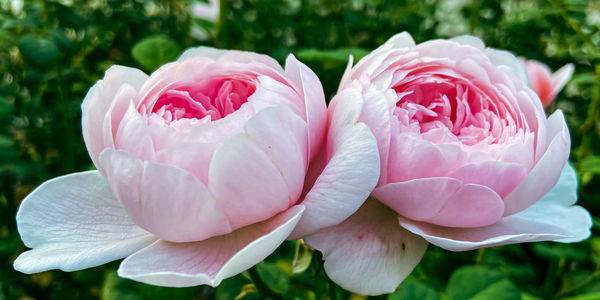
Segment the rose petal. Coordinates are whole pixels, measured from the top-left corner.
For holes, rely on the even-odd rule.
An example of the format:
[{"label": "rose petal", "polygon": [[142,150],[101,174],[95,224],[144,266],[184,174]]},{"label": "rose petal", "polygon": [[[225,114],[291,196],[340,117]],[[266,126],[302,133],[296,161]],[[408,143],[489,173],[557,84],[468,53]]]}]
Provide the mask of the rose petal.
[{"label": "rose petal", "polygon": [[366,295],[376,295],[393,292],[403,279],[407,277],[424,255],[427,245],[426,241],[400,228],[397,223],[396,214],[376,201],[369,200],[353,215],[345,221],[335,226],[329,227],[305,238],[308,244],[323,253],[325,271],[332,280],[349,291]]},{"label": "rose petal", "polygon": [[106,171],[109,182],[115,194],[136,224],[163,239],[176,242],[183,242],[203,240],[210,237],[231,232],[231,228],[219,205],[203,183],[187,171],[172,166],[146,161],[141,161],[123,150],[105,149],[100,156],[100,163]]},{"label": "rose petal", "polygon": [[387,172],[388,158],[390,150],[392,108],[395,107],[395,103],[397,96],[393,93],[383,93],[375,91],[364,93],[364,104],[359,119],[360,122],[364,122],[374,133],[377,133],[376,138],[380,156],[380,169],[381,173],[380,175],[379,184],[384,184],[387,180]]},{"label": "rose petal", "polygon": [[421,236],[431,243],[448,250],[455,251],[461,251],[507,244],[542,241],[577,242],[589,238],[592,222],[589,213],[584,209],[578,206],[569,206],[573,201],[577,186],[573,182],[575,176],[571,167],[567,165],[564,169],[557,185],[539,201],[527,209],[519,213],[503,218],[498,222],[492,225],[476,228],[457,228],[443,227],[416,221],[400,218],[400,225],[410,231]]},{"label": "rose petal", "polygon": [[308,125],[309,131],[309,161],[315,156],[321,145],[324,138],[327,118],[326,113],[326,105],[323,88],[319,79],[313,71],[305,65],[300,62],[291,54],[286,59],[285,73],[296,86],[301,95],[304,99],[305,109],[305,119]]},{"label": "rose petal", "polygon": [[307,125],[302,119],[293,113],[286,107],[280,107],[276,108],[269,108],[262,111],[246,123],[245,130],[246,134],[270,157],[272,162],[276,166],[287,185],[290,195],[290,205],[295,204],[299,197],[303,187],[304,179],[308,164],[307,160]]},{"label": "rose petal", "polygon": [[562,170],[568,159],[570,147],[570,138],[567,126],[562,111],[558,110],[548,118],[548,135],[551,142],[543,156],[525,178],[508,196],[504,198],[505,208],[504,216],[514,214],[527,208],[543,196],[555,185],[559,178]]},{"label": "rose petal", "polygon": [[150,284],[162,286],[183,287],[205,284],[216,286],[224,279],[235,275],[247,269],[263,260],[279,246],[289,234],[300,218],[303,211],[303,206],[295,206],[265,221],[239,229],[229,234],[212,238],[204,241],[189,243],[173,243],[160,241],[130,256],[121,263],[118,272],[119,276]]},{"label": "rose petal", "polygon": [[211,47],[203,46],[199,46],[201,47],[196,47],[185,50],[177,60],[179,62],[187,60],[192,58],[199,57],[205,57],[209,58],[213,60],[218,60],[220,56],[228,52],[228,50],[224,50]]},{"label": "rose petal", "polygon": [[234,136],[225,142],[216,151],[211,162],[208,175],[209,181],[208,187],[218,201],[234,230],[241,227],[267,219],[288,208],[291,201],[290,191],[280,171],[264,150],[247,134],[243,133]]},{"label": "rose petal", "polygon": [[552,83],[552,99],[561,91],[572,76],[574,71],[574,64],[567,64],[552,74],[551,85]]},{"label": "rose petal", "polygon": [[514,163],[508,163],[492,161],[482,162],[482,163],[466,165],[452,172],[449,177],[455,178],[466,184],[476,184],[485,186],[490,188],[497,193],[500,197],[504,197],[510,193],[523,179],[526,175],[526,170],[522,165]]},{"label": "rose petal", "polygon": [[22,239],[26,246],[34,249],[23,253],[14,261],[14,268],[19,271],[30,274],[57,268],[66,271],[74,271],[96,266],[125,257],[155,241],[156,237],[135,225],[113,194],[105,178],[96,170],[87,172],[75,173],[55,178],[42,184],[24,199],[17,214],[17,226]]},{"label": "rose petal", "polygon": [[372,196],[382,202],[402,216],[415,220],[424,221],[434,217],[436,214],[449,199],[455,193],[459,190],[462,184],[459,180],[445,177],[440,177],[436,178],[428,178],[416,179],[403,182],[391,183],[378,187],[373,191]]},{"label": "rose petal", "polygon": [[386,204],[400,215],[414,220],[423,221],[444,226],[457,227],[474,227],[492,224],[502,217],[503,209],[503,201],[494,191],[487,187],[474,184],[464,184],[453,178],[439,177],[441,178],[425,178],[396,183],[392,183],[376,188],[372,195],[377,199]]},{"label": "rose petal", "polygon": [[[98,156],[105,147],[103,129],[103,123],[109,109],[117,99],[114,97],[124,84],[128,85],[138,92],[143,83],[147,80],[148,76],[138,69],[115,65],[107,70],[103,79],[97,82],[87,93],[81,106],[82,110],[82,127],[84,140],[89,153],[92,160],[97,167],[99,166],[98,160]],[[118,98],[119,100],[125,100],[129,103],[128,97]]]},{"label": "rose petal", "polygon": [[306,195],[302,203],[306,206],[306,210],[300,222],[290,237],[292,239],[298,238],[316,231],[322,228],[340,223],[355,212],[362,204],[376,185],[379,175],[379,158],[376,141],[371,132],[363,123],[356,124],[362,103],[359,92],[349,89],[339,95],[340,99],[330,109],[332,116],[328,140],[329,146],[325,152],[332,155],[328,162]]}]

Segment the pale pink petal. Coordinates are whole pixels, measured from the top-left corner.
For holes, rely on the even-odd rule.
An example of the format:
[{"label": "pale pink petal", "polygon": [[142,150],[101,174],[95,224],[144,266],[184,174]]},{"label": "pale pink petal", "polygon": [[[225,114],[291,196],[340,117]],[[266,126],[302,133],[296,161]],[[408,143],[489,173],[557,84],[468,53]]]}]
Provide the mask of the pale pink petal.
[{"label": "pale pink petal", "polygon": [[285,180],[275,164],[263,149],[247,134],[243,133],[234,136],[225,142],[216,151],[211,162],[208,176],[209,182],[208,187],[219,203],[227,217],[233,229],[235,229],[267,219],[282,211],[286,210],[290,205],[291,195]]},{"label": "pale pink petal", "polygon": [[524,85],[528,85],[528,78],[527,71],[524,66],[515,55],[508,51],[491,48],[486,48],[484,51],[490,60],[494,65],[498,66],[499,69],[508,71],[517,76],[521,81]]},{"label": "pale pink petal", "polygon": [[30,274],[53,269],[60,269],[64,271],[74,271],[96,266],[125,257],[154,242],[157,238],[134,224],[113,194],[105,178],[96,170],[87,172],[75,173],[55,178],[42,184],[24,199],[17,214],[17,224],[19,233],[25,245],[33,249],[21,254],[14,262],[14,268],[21,272]]},{"label": "pale pink petal", "polygon": [[294,114],[287,107],[280,107],[276,108],[268,108],[260,112],[246,123],[245,130],[246,134],[269,156],[273,164],[276,166],[287,185],[290,196],[290,205],[293,205],[299,198],[302,191],[306,172],[308,167],[307,156],[307,125],[301,118]]},{"label": "pale pink petal", "polygon": [[155,150],[152,137],[148,128],[147,121],[136,109],[133,102],[130,103],[119,125],[114,138],[114,145],[116,149],[124,150],[143,160],[149,160],[153,159]]},{"label": "pale pink petal", "polygon": [[455,178],[466,184],[476,184],[485,186],[490,188],[501,197],[504,197],[510,193],[523,179],[526,175],[526,170],[522,165],[514,163],[508,163],[492,161],[488,161],[486,162],[466,165],[450,173],[449,177]]},{"label": "pale pink petal", "polygon": [[115,99],[109,108],[104,118],[103,127],[103,145],[102,150],[105,148],[115,148],[115,139],[119,125],[125,115],[130,107],[135,105],[131,104],[134,103],[137,96],[137,90],[128,84],[123,84],[116,94],[114,98]]},{"label": "pale pink petal", "polygon": [[400,133],[392,129],[393,133],[391,139],[390,149],[388,161],[387,182],[399,182],[413,179],[435,177],[446,177],[450,170],[449,165],[440,149],[430,142],[423,139],[411,133]]},{"label": "pale pink petal", "polygon": [[205,284],[216,287],[224,279],[238,274],[263,260],[279,246],[289,234],[300,218],[303,210],[303,206],[295,206],[265,221],[239,229],[229,234],[198,242],[186,243],[173,243],[160,241],[128,257],[122,262],[118,271],[119,276],[154,285],[176,287],[184,287]]},{"label": "pale pink petal", "polygon": [[194,58],[203,57],[208,58],[214,61],[219,61],[241,63],[258,63],[269,67],[279,72],[283,71],[280,65],[272,58],[266,55],[247,51],[231,50],[226,50],[203,46],[188,49],[179,57],[177,61],[180,62]]},{"label": "pale pink petal", "polygon": [[364,122],[375,135],[380,156],[380,172],[379,185],[384,184],[387,180],[387,171],[389,151],[390,151],[392,107],[395,107],[395,103],[396,97],[395,93],[384,93],[376,91],[369,91],[363,95],[364,99],[364,103],[363,108],[360,114],[359,121]]},{"label": "pale pink petal", "polygon": [[[371,76],[380,65],[392,54],[399,49],[414,47],[415,43],[409,33],[405,32],[401,32],[393,36],[382,45],[363,58],[351,69],[347,69],[343,76],[340,84],[340,88],[347,88],[351,80],[359,78],[363,75]],[[351,65],[352,61],[348,63]]]},{"label": "pale pink petal", "polygon": [[286,68],[285,72],[287,76],[295,85],[304,100],[305,108],[305,116],[303,117],[307,122],[309,130],[309,138],[308,142],[309,148],[309,161],[314,157],[321,147],[322,141],[325,135],[327,118],[325,97],[321,83],[319,79],[313,71],[305,65],[299,62],[291,53],[286,60]]},{"label": "pale pink petal", "polygon": [[100,163],[106,171],[108,179],[112,189],[136,224],[162,239],[177,242],[196,241],[231,232],[229,224],[219,205],[203,183],[199,181],[196,177],[182,169],[149,161],[142,161],[128,153],[121,150],[107,149],[100,154]]},{"label": "pale pink petal", "polygon": [[222,143],[234,135],[244,131],[244,126],[249,119],[254,115],[254,110],[251,103],[244,103],[237,111],[218,120],[195,126],[189,129],[183,130],[159,124],[149,123],[148,128],[156,152],[154,156],[154,161],[160,163],[172,165],[183,169],[193,174],[204,183],[208,184],[208,173],[210,162],[216,149],[222,145]]},{"label": "pale pink petal", "polygon": [[427,245],[425,240],[402,229],[397,222],[396,214],[376,201],[369,200],[353,215],[345,221],[335,226],[329,227],[305,238],[308,244],[323,253],[325,271],[332,280],[349,291],[366,295],[377,295],[393,292],[397,287],[410,273],[424,255]]},{"label": "pale pink petal", "polygon": [[199,57],[205,57],[209,58],[213,60],[218,60],[221,55],[226,54],[228,50],[224,50],[211,47],[203,46],[191,48],[184,51],[181,55],[177,60],[179,62],[187,60],[192,58]]},{"label": "pale pink petal", "polygon": [[463,36],[459,36],[449,39],[449,40],[457,42],[460,44],[464,45],[468,45],[474,47],[478,49],[483,50],[485,49],[485,45],[483,41],[479,38],[475,36],[469,35],[461,35]]},{"label": "pale pink petal", "polygon": [[372,196],[385,204],[402,216],[415,220],[424,221],[434,217],[443,206],[460,188],[462,184],[459,180],[445,177],[439,177],[435,178],[428,178],[416,179],[403,182],[390,183],[376,188],[373,192]]},{"label": "pale pink petal", "polygon": [[553,72],[551,82],[552,84],[552,92],[553,98],[561,91],[572,76],[574,71],[574,65],[572,64],[568,64],[562,67],[554,73]]},{"label": "pale pink petal", "polygon": [[433,218],[427,220],[427,222],[434,224],[451,227],[476,227],[489,225],[494,223],[500,219],[504,211],[504,205],[502,199],[498,194],[488,187],[475,184],[465,184],[458,190],[452,196],[437,213]]},{"label": "pale pink petal", "polygon": [[[115,65],[107,70],[103,79],[97,82],[87,93],[82,104],[82,127],[84,140],[91,158],[95,165],[98,166],[98,156],[105,147],[103,129],[103,123],[109,109],[117,99],[115,97],[123,84],[127,84],[137,91],[139,90],[143,83],[147,80],[148,76],[138,69]],[[128,97],[119,97],[118,99],[130,103]]]},{"label": "pale pink petal", "polygon": [[589,238],[592,222],[589,213],[584,209],[578,206],[570,206],[576,200],[576,177],[572,168],[567,165],[563,170],[558,184],[538,202],[522,212],[502,218],[499,222],[491,225],[477,228],[454,228],[438,226],[422,222],[413,221],[400,217],[400,224],[409,231],[421,236],[431,243],[448,250],[455,251],[461,251],[507,244],[542,241],[577,242]]},{"label": "pale pink petal", "polygon": [[282,106],[290,108],[294,113],[306,121],[305,110],[305,105],[303,100],[299,94],[290,86],[267,76],[259,76],[258,79],[259,82],[256,87],[256,91],[247,100],[251,102],[257,112],[258,111],[270,107],[275,107]]},{"label": "pale pink petal", "polygon": [[487,187],[473,184],[464,184],[455,178],[439,177],[418,179],[384,185],[375,189],[372,196],[389,206],[401,216],[415,220],[427,222],[444,226],[459,227],[474,227],[492,224],[502,217],[503,209],[503,201],[494,191]]},{"label": "pale pink petal", "polygon": [[550,144],[542,157],[535,166],[520,184],[504,199],[505,204],[505,216],[511,215],[523,210],[530,206],[548,192],[555,185],[559,178],[562,170],[568,159],[570,148],[570,138],[567,126],[562,111],[558,110],[548,118],[548,133]]},{"label": "pale pink petal", "polygon": [[376,141],[371,132],[363,123],[357,123],[362,103],[362,99],[357,91],[348,89],[338,95],[340,100],[330,107],[331,118],[327,150],[318,154],[324,156],[331,152],[331,157],[311,188],[307,193],[302,203],[306,206],[306,210],[300,222],[290,237],[292,239],[298,238],[316,231],[322,228],[340,223],[354,213],[362,204],[376,185],[379,175],[379,158]]}]

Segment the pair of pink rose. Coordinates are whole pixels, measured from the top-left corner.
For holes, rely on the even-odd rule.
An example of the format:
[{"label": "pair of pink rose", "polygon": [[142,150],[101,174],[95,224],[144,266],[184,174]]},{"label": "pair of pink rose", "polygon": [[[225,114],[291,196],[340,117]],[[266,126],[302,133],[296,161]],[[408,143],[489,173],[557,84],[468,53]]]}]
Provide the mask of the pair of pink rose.
[{"label": "pair of pink rose", "polygon": [[475,37],[430,41],[416,46],[409,34],[400,33],[345,71],[338,93],[327,108],[319,78],[290,54],[284,70],[275,60],[259,54],[202,47],[186,51],[177,61],[166,65],[149,76],[136,69],[117,66],[107,70],[105,77],[90,89],[82,105],[84,140],[97,170],[72,174],[45,182],[24,200],[17,216],[18,228],[25,245],[33,249],[18,256],[14,268],[28,274],[58,268],[70,272],[123,258],[118,275],[151,284],[170,286],[215,285],[263,260],[286,239],[304,238],[310,245],[324,253],[326,273],[342,287],[365,295],[392,292],[422,258],[428,242],[455,251],[511,243],[550,240],[572,242],[587,238],[591,224],[589,213],[576,205],[576,176],[567,163],[571,140],[561,111],[546,118],[539,98],[527,85],[527,74],[522,65],[511,53],[487,48]]}]

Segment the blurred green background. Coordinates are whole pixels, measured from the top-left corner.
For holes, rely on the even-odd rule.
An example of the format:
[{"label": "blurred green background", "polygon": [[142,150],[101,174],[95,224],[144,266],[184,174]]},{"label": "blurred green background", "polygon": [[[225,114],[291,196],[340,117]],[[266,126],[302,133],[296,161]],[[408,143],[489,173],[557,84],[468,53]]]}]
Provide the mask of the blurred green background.
[{"label": "blurred green background", "polygon": [[[466,34],[478,35],[490,46],[512,51],[518,55],[544,62],[554,70],[571,61],[577,67],[573,78],[548,111],[559,108],[564,111],[571,131],[573,146],[570,159],[580,175],[579,202],[595,216],[592,238],[577,244],[539,243],[506,246],[477,251],[454,253],[430,246],[422,262],[394,294],[379,299],[600,299],[600,204],[600,39],[600,1],[570,0],[495,1],[435,0],[229,0],[221,1],[220,14],[215,18],[194,16],[194,6],[204,1],[86,0],[0,0],[0,299],[262,299],[244,273],[228,280],[215,289],[204,286],[182,289],[172,289],[149,286],[118,278],[115,272],[118,262],[87,270],[70,273],[54,271],[29,276],[13,271],[12,262],[25,249],[16,230],[15,214],[22,198],[43,181],[56,176],[93,168],[81,137],[80,104],[87,90],[114,64],[138,67],[149,73],[161,64],[173,60],[186,48],[199,45],[248,50],[267,54],[282,62],[290,52],[310,66],[322,79],[328,99],[334,93],[350,53],[360,57],[399,31],[409,31],[417,42]],[[365,299],[345,291],[329,282],[321,267],[319,254],[300,251],[305,266],[313,259],[304,272],[293,274],[292,262],[297,242],[287,242],[257,268],[270,287],[288,299]]]}]

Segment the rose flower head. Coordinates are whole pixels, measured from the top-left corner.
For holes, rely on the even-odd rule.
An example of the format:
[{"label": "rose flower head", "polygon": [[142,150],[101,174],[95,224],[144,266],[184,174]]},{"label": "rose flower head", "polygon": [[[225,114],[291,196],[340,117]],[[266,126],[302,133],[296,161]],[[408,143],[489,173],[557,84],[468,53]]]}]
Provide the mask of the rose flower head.
[{"label": "rose flower head", "polygon": [[322,230],[306,238],[308,244],[323,252],[325,270],[334,281],[350,291],[371,295],[393,292],[422,258],[428,242],[448,250],[457,251],[514,243],[552,240],[562,242],[580,241],[590,235],[591,217],[585,209],[573,205],[576,201],[576,173],[567,163],[570,150],[570,136],[563,114],[560,109],[547,118],[538,96],[527,84],[527,73],[517,58],[509,52],[486,48],[481,40],[468,35],[449,40],[432,40],[417,45],[408,33],[399,33],[354,65],[350,62],[330,107],[333,111],[354,105],[362,107],[358,120],[365,123],[373,132],[377,141],[380,157],[381,177],[369,200],[352,216],[342,223]]},{"label": "rose flower head", "polygon": [[[355,117],[327,112],[321,82],[310,69],[290,55],[284,69],[271,57],[250,52],[230,51],[201,47],[188,50],[175,62],[164,65],[149,76],[136,69],[119,66],[111,67],[102,79],[89,90],[82,105],[82,128],[86,147],[97,170],[71,174],[47,181],[25,198],[17,214],[18,229],[24,244],[32,249],[20,255],[14,263],[16,269],[27,274],[56,268],[72,271],[95,266],[125,257],[118,270],[120,276],[155,285],[182,287],[203,284],[214,286],[258,263],[277,248],[291,234],[304,235],[341,222],[357,210],[376,184],[379,174],[379,159],[375,138],[365,124],[358,122],[358,112]],[[336,126],[328,131],[330,121]]]}]

